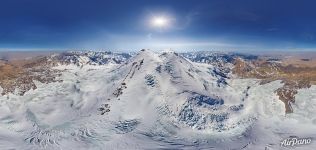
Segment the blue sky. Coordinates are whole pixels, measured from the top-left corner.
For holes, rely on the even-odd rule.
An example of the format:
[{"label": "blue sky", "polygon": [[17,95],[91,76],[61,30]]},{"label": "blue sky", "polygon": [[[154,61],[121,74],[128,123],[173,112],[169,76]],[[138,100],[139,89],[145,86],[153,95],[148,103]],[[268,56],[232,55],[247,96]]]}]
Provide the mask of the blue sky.
[{"label": "blue sky", "polygon": [[[81,49],[124,50],[138,50],[142,48],[147,48],[155,50],[167,49],[182,50],[250,50],[254,51],[267,50],[316,50],[316,2],[311,0],[191,0],[0,0],[0,50],[58,50]],[[153,27],[151,21],[156,17],[162,16],[168,20],[168,25],[163,27]]]}]

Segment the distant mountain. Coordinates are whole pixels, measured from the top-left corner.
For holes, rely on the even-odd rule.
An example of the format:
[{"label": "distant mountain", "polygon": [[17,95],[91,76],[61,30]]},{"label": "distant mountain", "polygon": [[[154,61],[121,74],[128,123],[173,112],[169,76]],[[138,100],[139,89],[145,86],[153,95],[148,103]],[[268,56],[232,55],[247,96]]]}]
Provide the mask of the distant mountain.
[{"label": "distant mountain", "polygon": [[78,66],[87,65],[98,65],[115,64],[119,64],[124,62],[130,58],[131,56],[132,58],[132,53],[118,53],[102,51],[73,51],[71,52],[66,52],[54,55],[51,55],[49,59],[54,62],[56,62],[62,64],[74,64]]}]

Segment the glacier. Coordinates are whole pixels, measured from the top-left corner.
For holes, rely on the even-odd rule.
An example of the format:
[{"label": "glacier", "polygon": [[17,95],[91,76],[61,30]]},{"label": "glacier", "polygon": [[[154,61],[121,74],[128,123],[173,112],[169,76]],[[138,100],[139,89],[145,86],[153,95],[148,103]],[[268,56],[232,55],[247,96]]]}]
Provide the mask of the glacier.
[{"label": "glacier", "polygon": [[[293,104],[294,114],[285,114],[284,105],[278,98],[274,91],[283,85],[280,81],[275,81],[262,85],[258,79],[239,79],[229,71],[232,67],[230,63],[231,59],[226,55],[211,54],[212,57],[201,57],[210,55],[206,53],[198,54],[180,54],[173,52],[156,53],[148,50],[143,50],[136,54],[125,54],[99,53],[92,52],[86,53],[73,53],[65,55],[56,55],[51,57],[52,60],[56,59],[60,62],[52,67],[63,72],[59,78],[64,82],[56,82],[47,84],[36,82],[37,89],[28,91],[23,96],[10,93],[0,97],[0,149],[158,149],[264,149],[268,150],[277,149],[294,149],[290,147],[281,147],[279,142],[291,136],[316,138],[316,118],[313,114],[316,110],[316,86],[300,90],[297,96],[297,103]],[[309,149],[313,150],[316,145],[314,141],[310,144],[296,147],[295,149]],[[244,58],[252,59],[251,55]]]}]

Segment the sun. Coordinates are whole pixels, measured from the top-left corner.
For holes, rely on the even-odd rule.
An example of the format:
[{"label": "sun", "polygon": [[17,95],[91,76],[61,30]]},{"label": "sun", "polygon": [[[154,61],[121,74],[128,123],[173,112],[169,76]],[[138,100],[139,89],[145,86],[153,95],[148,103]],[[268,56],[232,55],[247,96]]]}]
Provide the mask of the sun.
[{"label": "sun", "polygon": [[157,17],[153,17],[151,21],[152,26],[159,28],[167,27],[169,25],[169,21],[168,18],[161,16]]}]

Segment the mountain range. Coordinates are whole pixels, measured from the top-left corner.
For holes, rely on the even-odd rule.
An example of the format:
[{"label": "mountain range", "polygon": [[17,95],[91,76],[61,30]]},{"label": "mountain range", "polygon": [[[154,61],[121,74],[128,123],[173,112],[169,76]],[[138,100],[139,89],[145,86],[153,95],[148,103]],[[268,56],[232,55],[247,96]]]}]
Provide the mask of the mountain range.
[{"label": "mountain range", "polygon": [[[286,64],[285,57],[274,59],[274,56],[268,57],[253,54],[209,52],[189,52],[185,53],[167,52],[154,52],[144,49],[136,53],[125,53],[82,51],[66,52],[20,60],[7,60],[0,63],[0,93],[0,145],[0,149],[154,149],[291,149],[291,147],[280,147],[280,141],[293,136],[316,138],[316,118],[314,114],[316,105],[315,66],[300,66],[300,64]],[[316,145],[312,142],[309,146],[295,147],[299,149],[313,149]],[[305,64],[307,60],[301,60]]]}]

